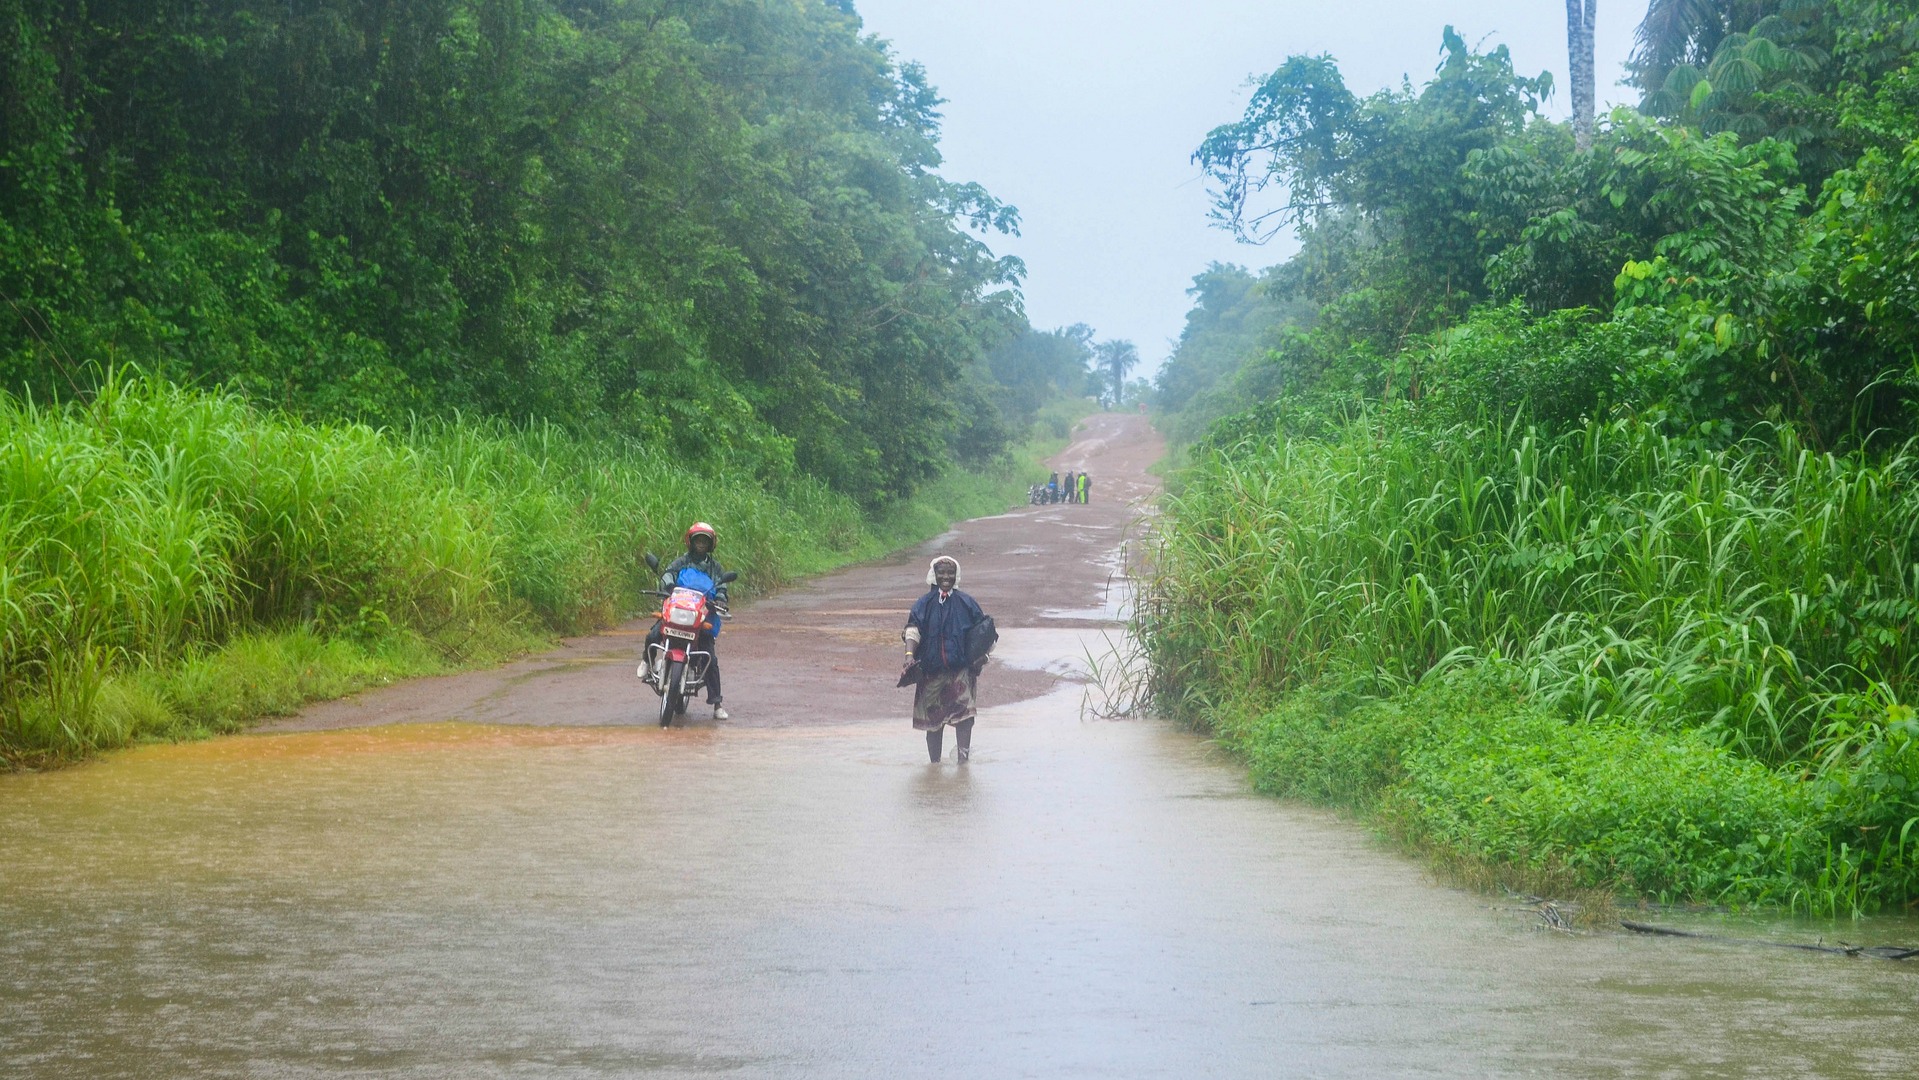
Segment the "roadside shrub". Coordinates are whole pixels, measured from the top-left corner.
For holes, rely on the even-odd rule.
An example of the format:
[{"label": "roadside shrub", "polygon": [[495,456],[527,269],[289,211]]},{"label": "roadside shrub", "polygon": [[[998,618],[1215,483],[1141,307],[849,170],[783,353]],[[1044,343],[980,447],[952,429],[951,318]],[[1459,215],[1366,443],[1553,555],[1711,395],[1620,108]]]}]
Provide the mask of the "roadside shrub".
[{"label": "roadside shrub", "polygon": [[1827,911],[1843,910],[1858,897],[1807,890],[1823,869],[1832,846],[1811,791],[1793,777],[1731,753],[1694,730],[1649,730],[1625,720],[1574,721],[1529,699],[1510,672],[1487,668],[1428,683],[1386,700],[1310,687],[1263,708],[1226,708],[1213,729],[1223,742],[1244,756],[1263,791],[1361,810],[1412,844],[1486,864],[1573,878],[1587,885],[1619,887],[1670,901],[1795,905]]},{"label": "roadside shrub", "polygon": [[1246,757],[1258,785],[1269,793],[1365,811],[1375,810],[1382,795],[1403,780],[1402,751],[1426,736],[1422,717],[1398,701],[1363,696],[1349,690],[1312,685],[1270,703],[1232,702],[1211,714],[1210,727],[1217,738]]},{"label": "roadside shrub", "polygon": [[1427,719],[1429,737],[1404,749],[1404,781],[1390,793],[1390,815],[1413,819],[1423,840],[1489,862],[1538,869],[1561,866],[1587,882],[1614,885],[1669,901],[1791,903],[1798,883],[1817,871],[1824,842],[1802,785],[1756,762],[1739,757],[1695,730],[1649,729],[1626,720],[1575,721],[1510,694],[1420,701],[1438,714]]}]

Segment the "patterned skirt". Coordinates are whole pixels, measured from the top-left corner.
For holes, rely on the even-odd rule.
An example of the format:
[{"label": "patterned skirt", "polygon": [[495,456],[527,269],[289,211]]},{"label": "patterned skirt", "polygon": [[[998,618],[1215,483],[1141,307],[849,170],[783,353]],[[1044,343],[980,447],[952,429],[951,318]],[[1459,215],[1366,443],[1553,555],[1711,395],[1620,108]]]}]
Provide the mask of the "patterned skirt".
[{"label": "patterned skirt", "polygon": [[975,702],[976,679],[969,669],[923,677],[917,685],[914,702],[913,726],[916,730],[931,731],[974,719],[977,713]]}]

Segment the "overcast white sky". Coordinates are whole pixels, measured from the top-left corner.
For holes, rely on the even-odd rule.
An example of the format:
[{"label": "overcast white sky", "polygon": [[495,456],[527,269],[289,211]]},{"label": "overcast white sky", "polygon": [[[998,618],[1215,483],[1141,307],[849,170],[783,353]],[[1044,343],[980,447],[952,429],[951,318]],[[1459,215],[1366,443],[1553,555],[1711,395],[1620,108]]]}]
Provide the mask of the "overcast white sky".
[{"label": "overcast white sky", "polygon": [[[993,237],[994,249],[1026,259],[1028,315],[1040,329],[1086,321],[1104,337],[1131,338],[1153,368],[1166,356],[1182,325],[1192,277],[1214,260],[1262,267],[1282,260],[1291,250],[1290,238],[1261,247],[1242,246],[1208,224],[1205,184],[1189,157],[1208,130],[1242,115],[1249,76],[1266,74],[1294,53],[1329,53],[1338,60],[1350,88],[1361,95],[1410,77],[1416,87],[1432,76],[1444,25],[1453,23],[1468,40],[1508,45],[1521,74],[1552,70],[1558,89],[1549,110],[1562,117],[1568,111],[1564,3],[1550,0],[1083,0],[855,0],[869,31],[892,42],[901,57],[922,62],[944,97],[944,172],[950,179],[978,181],[1022,212],[1021,238]],[[1598,7],[1597,49],[1600,106],[1631,100],[1616,84],[1647,0],[1623,0]]]}]

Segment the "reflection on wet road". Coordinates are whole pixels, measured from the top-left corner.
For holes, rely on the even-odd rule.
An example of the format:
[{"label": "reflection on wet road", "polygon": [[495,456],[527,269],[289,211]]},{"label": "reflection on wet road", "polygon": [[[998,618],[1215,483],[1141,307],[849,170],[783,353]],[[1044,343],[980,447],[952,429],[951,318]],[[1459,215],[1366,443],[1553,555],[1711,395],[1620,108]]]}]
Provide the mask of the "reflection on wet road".
[{"label": "reflection on wet road", "polygon": [[445,724],[255,737],[141,750],[66,773],[0,778],[0,1073],[15,1077],[542,1077],[1489,1076],[1912,1076],[1919,972],[1895,965],[1666,940],[1542,933],[1492,900],[1432,885],[1415,866],[1327,815],[1248,795],[1241,771],[1194,736],[1151,722],[1080,722],[1071,687],[983,717],[973,766],[925,766],[903,724],[740,730],[506,728]]}]

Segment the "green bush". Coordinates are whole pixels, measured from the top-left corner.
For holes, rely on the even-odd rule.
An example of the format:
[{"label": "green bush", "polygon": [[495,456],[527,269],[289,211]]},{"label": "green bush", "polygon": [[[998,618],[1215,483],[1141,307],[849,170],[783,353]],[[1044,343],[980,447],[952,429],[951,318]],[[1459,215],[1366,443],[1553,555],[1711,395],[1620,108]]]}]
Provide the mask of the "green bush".
[{"label": "green bush", "polygon": [[182,738],[235,732],[260,716],[289,715],[309,701],[333,698],[408,675],[433,673],[446,667],[442,655],[417,638],[395,636],[376,642],[324,638],[304,626],[278,632],[246,632],[212,649],[195,650],[176,663],[159,669],[149,667],[113,673],[103,681],[90,722],[104,745],[118,745],[141,740]]},{"label": "green bush", "polygon": [[1853,891],[1817,887],[1823,871],[1838,869],[1826,817],[1797,778],[1735,755],[1694,730],[1657,730],[1620,720],[1574,721],[1527,698],[1511,671],[1484,669],[1434,681],[1388,700],[1312,688],[1286,696],[1275,705],[1224,710],[1214,726],[1222,741],[1244,755],[1264,790],[1358,809],[1417,845],[1484,864],[1573,877],[1586,884],[1621,887],[1670,901],[1792,905],[1820,911],[1847,910],[1861,901]]},{"label": "green bush", "polygon": [[1563,866],[1587,881],[1610,883],[1667,900],[1790,902],[1798,883],[1817,871],[1824,841],[1802,785],[1749,759],[1740,758],[1695,730],[1657,730],[1620,720],[1576,721],[1508,694],[1447,700],[1428,724],[1431,737],[1404,750],[1406,781],[1392,793],[1397,812],[1415,817],[1423,835],[1439,845],[1491,862],[1538,868]]}]

